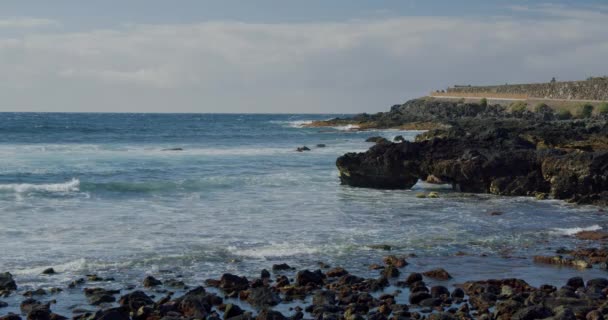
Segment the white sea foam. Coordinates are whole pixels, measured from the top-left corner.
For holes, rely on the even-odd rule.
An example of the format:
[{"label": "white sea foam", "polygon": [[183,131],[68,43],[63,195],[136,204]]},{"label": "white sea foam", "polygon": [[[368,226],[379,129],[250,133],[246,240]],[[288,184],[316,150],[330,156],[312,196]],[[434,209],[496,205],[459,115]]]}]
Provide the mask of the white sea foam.
[{"label": "white sea foam", "polygon": [[79,191],[80,183],[78,179],[74,178],[69,181],[64,183],[46,184],[32,184],[28,183],[14,184],[0,184],[0,191],[11,191],[16,193],[37,192],[70,192]]},{"label": "white sea foam", "polygon": [[240,256],[254,258],[270,258],[294,256],[310,254],[315,254],[319,252],[319,248],[302,245],[296,245],[289,243],[276,243],[270,245],[252,248],[246,248],[228,247],[228,250],[233,254]]},{"label": "white sea foam", "polygon": [[342,131],[349,131],[356,130],[360,128],[358,125],[349,124],[347,125],[341,126],[337,126],[331,127],[331,128]]},{"label": "white sea foam", "polygon": [[596,224],[588,227],[584,227],[562,228],[555,228],[551,230],[551,234],[562,235],[571,236],[583,231],[597,231],[602,229],[602,227]]}]

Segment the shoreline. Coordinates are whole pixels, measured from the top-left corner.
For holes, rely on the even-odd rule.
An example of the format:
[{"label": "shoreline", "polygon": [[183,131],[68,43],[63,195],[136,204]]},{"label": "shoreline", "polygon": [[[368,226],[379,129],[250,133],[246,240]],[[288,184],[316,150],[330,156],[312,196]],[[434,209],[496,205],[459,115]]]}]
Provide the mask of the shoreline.
[{"label": "shoreline", "polygon": [[[526,313],[531,307],[538,308],[554,304],[544,312],[550,316],[560,314],[558,308],[569,307],[574,314],[584,311],[583,318],[607,302],[608,280],[594,257],[589,252],[586,259],[596,262],[591,269],[563,265],[543,264],[530,257],[492,257],[461,255],[433,259],[422,257],[393,255],[387,250],[382,259],[370,264],[368,275],[350,274],[348,266],[331,266],[321,263],[311,263],[308,267],[296,268],[278,262],[253,277],[247,278],[237,273],[226,273],[219,277],[192,284],[178,275],[158,273],[140,278],[137,285],[122,285],[111,278],[93,275],[72,281],[67,287],[40,291],[19,289],[18,276],[14,279],[18,290],[11,290],[11,295],[0,299],[10,301],[9,305],[0,309],[0,320],[15,320],[19,315],[11,315],[8,310],[32,319],[63,319],[52,313],[55,306],[54,299],[60,305],[62,300],[77,295],[87,303],[74,305],[70,313],[59,314],[80,319],[154,319],[170,318],[177,319],[194,316],[212,319],[306,319],[331,316],[337,318],[361,317],[371,319],[423,318],[441,316],[441,319],[499,317],[507,311],[503,306],[519,302],[515,308],[509,308],[511,315]],[[484,278],[483,273],[453,271],[454,266],[462,264],[508,271],[504,277]],[[536,278],[516,277],[516,273],[529,269],[530,264],[539,271]],[[501,260],[520,267],[500,266]],[[47,277],[62,276],[46,269]],[[528,300],[535,296],[534,303],[520,303]],[[608,254],[606,250],[601,253],[604,262]],[[135,306],[130,302],[132,298],[140,302]],[[567,305],[563,300],[566,296],[569,300]]]}]

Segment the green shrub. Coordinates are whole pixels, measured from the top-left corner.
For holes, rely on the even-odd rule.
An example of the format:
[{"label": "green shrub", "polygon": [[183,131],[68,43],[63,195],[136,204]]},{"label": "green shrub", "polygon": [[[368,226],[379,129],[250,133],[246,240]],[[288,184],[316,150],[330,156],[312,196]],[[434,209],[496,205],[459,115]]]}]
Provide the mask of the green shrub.
[{"label": "green shrub", "polygon": [[546,104],[544,103],[539,103],[534,107],[534,111],[537,113],[547,112],[548,111],[552,109]]},{"label": "green shrub", "polygon": [[572,118],[572,115],[570,111],[568,110],[560,110],[557,114],[558,119],[563,120],[567,120]]},{"label": "green shrub", "polygon": [[466,100],[464,99],[466,98],[461,98],[457,101],[459,102],[457,103],[464,104]]},{"label": "green shrub", "polygon": [[480,105],[483,107],[487,107],[488,105],[488,100],[486,98],[482,98],[480,101]]},{"label": "green shrub", "polygon": [[518,101],[510,104],[510,111],[513,112],[522,112],[526,110],[527,108],[527,103],[522,101]]},{"label": "green shrub", "polygon": [[608,102],[602,102],[598,107],[598,113],[604,115],[608,114]]},{"label": "green shrub", "polygon": [[580,118],[589,118],[592,116],[594,108],[594,106],[590,104],[584,104],[578,108],[577,115]]}]

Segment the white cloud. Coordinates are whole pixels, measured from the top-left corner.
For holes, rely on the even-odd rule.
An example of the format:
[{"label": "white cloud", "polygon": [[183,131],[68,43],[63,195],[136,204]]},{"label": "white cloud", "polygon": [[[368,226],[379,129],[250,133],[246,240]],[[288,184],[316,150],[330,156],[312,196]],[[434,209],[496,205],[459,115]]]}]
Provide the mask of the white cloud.
[{"label": "white cloud", "polygon": [[34,28],[45,27],[58,26],[59,24],[57,21],[48,19],[33,18],[23,17],[14,17],[12,18],[6,18],[4,19],[0,18],[0,28]]},{"label": "white cloud", "polygon": [[14,110],[18,106],[32,110],[87,111],[302,112],[356,112],[385,110],[392,104],[456,83],[497,83],[525,81],[543,81],[555,76],[561,79],[575,79],[608,73],[605,58],[608,54],[607,14],[579,9],[568,11],[561,7],[540,6],[515,10],[541,10],[544,16],[531,19],[500,17],[477,18],[435,17],[402,17],[329,23],[263,24],[223,21],[178,25],[129,25],[112,29],[64,33],[29,33],[25,36],[0,39],[0,110]]}]

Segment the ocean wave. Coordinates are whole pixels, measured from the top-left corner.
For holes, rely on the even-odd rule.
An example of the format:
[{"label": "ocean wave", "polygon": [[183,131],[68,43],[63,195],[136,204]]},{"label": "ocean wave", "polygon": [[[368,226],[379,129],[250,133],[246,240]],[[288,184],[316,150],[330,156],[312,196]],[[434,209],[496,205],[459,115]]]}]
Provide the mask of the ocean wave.
[{"label": "ocean wave", "polygon": [[337,126],[329,127],[334,129],[336,130],[345,131],[359,130],[360,126],[352,124],[348,124],[348,125],[341,126]]},{"label": "ocean wave", "polygon": [[272,120],[274,121],[270,121],[270,123],[278,124],[284,126],[284,127],[297,128],[301,128],[305,126],[314,122],[314,120],[296,120],[284,121],[280,121]]},{"label": "ocean wave", "polygon": [[588,227],[583,227],[561,228],[556,228],[552,229],[550,233],[556,235],[560,235],[571,236],[583,231],[597,231],[603,229],[602,227],[596,224]]},{"label": "ocean wave", "polygon": [[21,183],[5,184],[0,184],[0,192],[4,191],[5,192],[25,193],[30,192],[51,192],[49,193],[57,192],[61,193],[70,192],[74,192],[79,191],[80,185],[80,181],[74,177],[73,179],[67,182],[62,183],[42,184]]}]

